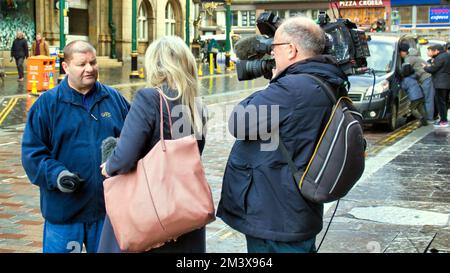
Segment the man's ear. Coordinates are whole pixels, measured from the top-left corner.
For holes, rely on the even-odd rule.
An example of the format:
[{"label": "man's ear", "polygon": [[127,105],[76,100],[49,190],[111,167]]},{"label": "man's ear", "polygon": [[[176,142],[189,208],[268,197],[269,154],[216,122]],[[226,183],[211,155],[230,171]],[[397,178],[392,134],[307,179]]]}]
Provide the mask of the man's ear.
[{"label": "man's ear", "polygon": [[290,44],[289,47],[290,53],[289,51],[288,57],[289,59],[293,59],[296,58],[296,57],[298,53],[297,49],[296,48],[293,44]]},{"label": "man's ear", "polygon": [[68,64],[64,61],[63,63],[62,61],[62,66],[66,74],[67,74],[68,66]]}]

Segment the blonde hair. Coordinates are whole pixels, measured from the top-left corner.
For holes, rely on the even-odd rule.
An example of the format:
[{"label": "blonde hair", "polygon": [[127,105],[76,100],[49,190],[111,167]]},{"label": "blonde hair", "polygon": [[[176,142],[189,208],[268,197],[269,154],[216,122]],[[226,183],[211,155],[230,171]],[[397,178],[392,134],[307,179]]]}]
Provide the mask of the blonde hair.
[{"label": "blonde hair", "polygon": [[177,36],[164,36],[152,42],[148,48],[145,55],[145,66],[148,86],[162,88],[162,85],[166,83],[170,88],[178,92],[177,96],[172,98],[162,94],[169,100],[176,100],[181,99],[182,105],[187,106],[191,123],[195,133],[201,132],[201,124],[202,120],[195,105],[195,99],[198,95],[199,87],[196,63],[194,56],[181,38]]}]

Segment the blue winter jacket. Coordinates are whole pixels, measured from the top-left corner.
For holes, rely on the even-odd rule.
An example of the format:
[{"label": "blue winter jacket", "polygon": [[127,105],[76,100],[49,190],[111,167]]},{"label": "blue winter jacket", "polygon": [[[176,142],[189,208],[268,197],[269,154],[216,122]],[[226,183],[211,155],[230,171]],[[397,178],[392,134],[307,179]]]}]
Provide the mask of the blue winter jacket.
[{"label": "blue winter jacket", "polygon": [[[267,145],[263,150],[261,144],[270,142],[267,137],[275,138],[278,132],[298,168],[305,168],[311,156],[325,124],[331,113],[332,103],[318,83],[306,76],[298,75],[302,73],[314,74],[323,78],[334,87],[342,86],[347,79],[344,73],[333,63],[334,59],[329,56],[319,56],[293,64],[272,80],[267,88],[251,95],[239,103],[234,109],[230,117],[229,124],[231,134],[237,138],[229,157],[224,174],[221,197],[216,215],[233,228],[245,234],[258,238],[284,242],[303,241],[314,237],[322,230],[323,205],[311,203],[301,196],[287,163],[279,149],[271,150]],[[255,119],[236,114],[240,106],[251,112],[256,113],[259,117]],[[279,115],[273,114],[271,110],[272,105],[279,107]],[[237,131],[235,125],[244,125],[245,133]],[[272,122],[274,126],[273,130],[266,130]],[[267,111],[261,106],[268,105]]]},{"label": "blue winter jacket", "polygon": [[417,80],[415,74],[413,74],[407,77],[406,77],[402,80],[401,85],[402,89],[406,92],[410,101],[413,101],[424,98],[424,95],[422,89]]},{"label": "blue winter jacket", "polygon": [[[28,177],[32,183],[40,187],[41,210],[44,218],[50,222],[60,224],[95,221],[104,217],[105,213],[105,207],[103,193],[103,178],[100,171],[101,157],[101,141],[110,136],[118,137],[129,109],[129,103],[115,90],[98,82],[86,97],[69,87],[67,78],[53,89],[43,93],[30,109],[22,143],[22,163]],[[73,193],[63,193],[57,189],[57,177],[63,169],[77,174],[86,181],[84,185]],[[90,101],[89,106],[86,101]]]}]

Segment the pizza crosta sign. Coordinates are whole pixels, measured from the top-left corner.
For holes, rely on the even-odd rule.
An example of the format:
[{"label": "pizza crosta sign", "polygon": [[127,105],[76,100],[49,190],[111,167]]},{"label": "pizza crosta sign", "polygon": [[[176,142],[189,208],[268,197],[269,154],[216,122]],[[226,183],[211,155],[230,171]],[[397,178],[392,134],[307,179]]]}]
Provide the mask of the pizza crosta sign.
[{"label": "pizza crosta sign", "polygon": [[385,1],[381,0],[361,0],[359,1],[339,1],[337,2],[340,8],[353,8],[372,7],[383,7],[385,6],[383,2]]}]

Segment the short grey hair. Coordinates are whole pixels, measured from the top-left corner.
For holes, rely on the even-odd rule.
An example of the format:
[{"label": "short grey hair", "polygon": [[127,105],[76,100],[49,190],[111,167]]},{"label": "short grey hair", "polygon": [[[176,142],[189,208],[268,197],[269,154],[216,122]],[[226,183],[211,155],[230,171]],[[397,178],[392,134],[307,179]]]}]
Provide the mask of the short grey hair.
[{"label": "short grey hair", "polygon": [[298,16],[292,17],[284,21],[281,27],[284,34],[288,36],[292,41],[295,44],[306,54],[314,56],[319,55],[324,51],[326,40],[325,36],[325,32],[312,20],[304,16],[300,15]]},{"label": "short grey hair", "polygon": [[94,53],[95,56],[96,52],[96,49],[88,42],[81,40],[77,40],[71,42],[64,47],[64,60],[67,64],[68,63],[72,60],[74,52],[75,53],[85,53],[90,52]]}]

